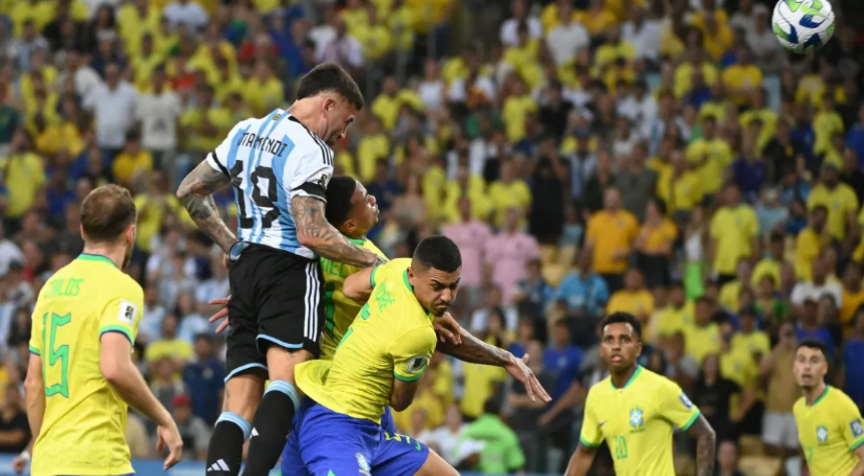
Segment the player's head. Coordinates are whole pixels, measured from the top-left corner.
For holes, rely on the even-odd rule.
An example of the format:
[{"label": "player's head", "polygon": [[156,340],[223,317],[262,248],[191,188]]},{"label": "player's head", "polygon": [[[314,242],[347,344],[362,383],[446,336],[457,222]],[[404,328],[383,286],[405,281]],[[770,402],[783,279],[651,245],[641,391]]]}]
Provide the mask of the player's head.
[{"label": "player's head", "polygon": [[817,386],[823,381],[828,369],[827,356],[827,347],[825,343],[818,339],[808,338],[800,341],[797,346],[796,355],[793,367],[793,371],[798,385],[807,392]]},{"label": "player's head", "polygon": [[423,307],[437,316],[441,316],[449,307],[454,300],[456,296],[461,278],[461,254],[456,244],[449,238],[439,235],[425,238],[417,246],[412,258],[412,263],[407,272],[409,284],[413,287],[414,294]]},{"label": "player's head", "polygon": [[363,185],[354,179],[346,176],[339,176],[331,178],[326,193],[327,202],[326,209],[326,217],[329,223],[346,236],[356,239],[362,238],[373,227],[378,223],[379,211],[375,197],[369,194]]},{"label": "player's head", "polygon": [[104,248],[118,246],[123,246],[125,251],[123,264],[124,268],[130,261],[134,247],[136,235],[137,210],[131,195],[128,190],[117,185],[109,184],[94,189],[84,199],[81,208],[81,235],[85,242],[85,248]]},{"label": "player's head", "polygon": [[634,315],[624,312],[615,312],[605,317],[601,324],[602,334],[601,355],[612,373],[617,373],[629,369],[634,365],[642,350],[642,329],[641,322]]},{"label": "player's head", "polygon": [[[300,119],[328,144],[332,145],[346,136],[348,125],[353,122],[355,113],[364,107],[364,98],[358,86],[352,77],[338,65],[325,63],[315,67],[301,79],[297,92],[297,99],[298,103],[302,101],[309,103],[308,109],[303,109]],[[296,115],[301,115],[300,111],[295,111]]]}]

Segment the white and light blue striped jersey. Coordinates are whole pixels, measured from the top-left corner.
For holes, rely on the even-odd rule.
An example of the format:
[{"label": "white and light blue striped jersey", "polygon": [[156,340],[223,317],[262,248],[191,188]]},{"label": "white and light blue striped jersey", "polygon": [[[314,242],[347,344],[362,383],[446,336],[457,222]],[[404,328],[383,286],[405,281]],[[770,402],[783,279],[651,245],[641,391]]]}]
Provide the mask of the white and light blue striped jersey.
[{"label": "white and light blue striped jersey", "polygon": [[242,242],[254,243],[288,251],[307,258],[317,258],[313,252],[299,243],[293,218],[290,212],[292,198],[296,196],[311,196],[326,202],[326,188],[333,173],[333,150],[286,110],[278,109],[262,118],[247,119],[236,124],[224,141],[206,157],[206,161],[214,169],[230,177],[235,191],[235,200],[238,211],[238,237]]}]

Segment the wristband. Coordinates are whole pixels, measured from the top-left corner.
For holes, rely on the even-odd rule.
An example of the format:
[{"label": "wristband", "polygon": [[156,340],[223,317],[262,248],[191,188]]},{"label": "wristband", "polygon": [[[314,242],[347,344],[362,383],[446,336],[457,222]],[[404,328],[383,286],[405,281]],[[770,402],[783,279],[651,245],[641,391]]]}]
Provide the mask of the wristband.
[{"label": "wristband", "polygon": [[31,455],[28,451],[24,451],[18,456],[28,462],[31,460]]}]

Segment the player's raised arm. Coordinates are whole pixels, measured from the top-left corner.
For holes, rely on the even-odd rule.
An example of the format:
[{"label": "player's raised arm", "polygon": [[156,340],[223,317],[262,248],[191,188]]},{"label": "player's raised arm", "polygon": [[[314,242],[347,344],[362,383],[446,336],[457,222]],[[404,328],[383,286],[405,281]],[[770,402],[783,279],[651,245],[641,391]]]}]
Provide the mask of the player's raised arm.
[{"label": "player's raised arm", "polygon": [[369,298],[375,285],[375,276],[380,267],[379,265],[374,267],[368,267],[347,277],[344,282],[343,287],[343,294],[348,298],[361,304],[365,303]]},{"label": "player's raised arm", "polygon": [[298,242],[324,258],[358,267],[371,267],[384,261],[371,251],[351,243],[348,239],[329,223],[325,216],[325,200],[312,195],[301,195],[292,197],[291,204],[291,212],[295,222]]},{"label": "player's raised arm", "polygon": [[527,366],[528,358],[527,354],[522,359],[516,358],[510,351],[487,344],[464,330],[461,333],[461,343],[442,340],[437,344],[437,350],[445,354],[466,362],[500,367],[505,369],[512,376],[525,385],[527,395],[533,400],[539,399],[544,402],[550,402],[551,398],[542,386],[533,371]]},{"label": "player's raised arm", "polygon": [[235,233],[230,230],[221,218],[219,211],[211,195],[224,186],[230,183],[230,173],[219,162],[218,154],[220,149],[227,149],[226,145],[228,139],[223,143],[182,180],[176,196],[186,209],[197,226],[219,245],[226,255],[237,240]]}]

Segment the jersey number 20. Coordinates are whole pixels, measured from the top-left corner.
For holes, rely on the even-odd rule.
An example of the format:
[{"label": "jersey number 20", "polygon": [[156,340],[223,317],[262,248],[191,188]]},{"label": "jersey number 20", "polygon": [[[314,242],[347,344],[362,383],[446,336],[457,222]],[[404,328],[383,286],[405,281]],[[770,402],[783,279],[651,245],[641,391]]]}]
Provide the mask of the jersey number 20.
[{"label": "jersey number 20", "polygon": [[[43,316],[42,340],[43,344],[43,358],[47,358],[47,362],[48,366],[54,368],[59,362],[61,375],[60,382],[49,386],[47,380],[45,382],[45,394],[47,398],[58,394],[69,399],[68,374],[69,346],[64,344],[57,347],[57,334],[58,328],[67,324],[71,321],[71,314],[59,315],[55,313],[45,313]],[[43,379],[48,374],[44,370],[45,363],[43,360]],[[46,342],[46,332],[50,325],[50,333]]]}]

